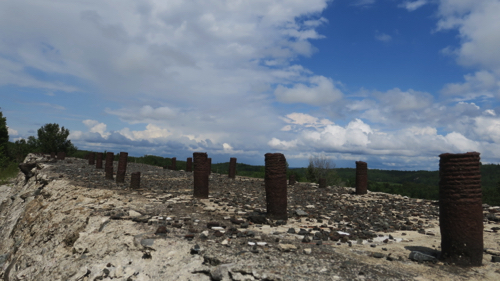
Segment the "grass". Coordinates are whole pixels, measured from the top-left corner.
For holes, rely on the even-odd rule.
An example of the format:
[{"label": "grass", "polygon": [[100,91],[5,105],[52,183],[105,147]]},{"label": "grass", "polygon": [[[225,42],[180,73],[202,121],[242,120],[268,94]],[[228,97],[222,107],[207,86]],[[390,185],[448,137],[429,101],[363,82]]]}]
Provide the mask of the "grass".
[{"label": "grass", "polygon": [[0,185],[8,184],[10,181],[12,179],[17,176],[19,170],[18,169],[18,164],[14,162],[11,162],[9,165],[4,168],[0,169]]}]

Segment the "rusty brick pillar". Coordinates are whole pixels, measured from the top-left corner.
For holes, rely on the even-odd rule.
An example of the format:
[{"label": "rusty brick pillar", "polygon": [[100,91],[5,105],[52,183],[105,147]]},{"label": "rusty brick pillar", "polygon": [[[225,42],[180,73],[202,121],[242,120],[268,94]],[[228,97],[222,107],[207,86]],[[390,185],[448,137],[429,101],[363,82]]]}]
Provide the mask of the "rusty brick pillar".
[{"label": "rusty brick pillar", "polygon": [[130,188],[133,189],[139,189],[140,187],[140,179],[141,173],[139,172],[133,172],[132,174],[131,172],[131,177]]},{"label": "rusty brick pillar", "polygon": [[55,152],[51,152],[50,154],[50,158],[53,159],[55,159],[56,156],[54,155],[56,155]]},{"label": "rusty brick pillar", "polygon": [[105,178],[108,179],[113,180],[113,169],[114,153],[112,152],[107,152],[106,154],[105,173],[106,173]]},{"label": "rusty brick pillar", "polygon": [[187,158],[186,167],[186,172],[192,172],[192,157],[188,157],[190,158]]},{"label": "rusty brick pillar", "polygon": [[294,173],[293,175],[292,173],[289,177],[289,185],[294,185],[296,182]]},{"label": "rusty brick pillar", "polygon": [[125,182],[126,166],[127,168],[128,153],[126,152],[120,152],[116,178],[116,183],[123,183]]},{"label": "rusty brick pillar", "polygon": [[89,152],[88,164],[91,165],[95,165],[95,154],[96,153],[92,152],[90,154]]},{"label": "rusty brick pillar", "polygon": [[439,172],[440,176],[439,189],[440,228],[441,234],[441,259],[445,261],[459,265],[468,266],[481,266],[483,253],[483,216],[481,182],[480,163],[480,154],[476,152],[470,152],[462,154],[452,154],[446,153],[440,155]]},{"label": "rusty brick pillar", "polygon": [[66,157],[65,152],[58,152],[57,157],[58,160],[65,160],[65,155]]},{"label": "rusty brick pillar", "polygon": [[174,158],[171,158],[171,170],[175,170],[177,169],[176,166],[176,157],[172,157]]},{"label": "rusty brick pillar", "polygon": [[212,160],[211,158],[207,158],[208,164],[208,174],[210,175],[212,170],[211,163],[212,165]]},{"label": "rusty brick pillar", "polygon": [[367,163],[362,161],[356,161],[356,194],[360,195],[367,194],[368,177],[367,172]]},{"label": "rusty brick pillar", "polygon": [[209,164],[207,156],[207,153],[197,152],[193,152],[194,166],[194,198],[208,198],[209,190],[208,191],[209,183]]},{"label": "rusty brick pillar", "polygon": [[98,169],[102,169],[103,153],[97,153],[96,160],[96,168]]},{"label": "rusty brick pillar", "polygon": [[280,153],[265,153],[265,184],[266,196],[267,216],[272,219],[283,220],[287,220],[287,189],[286,166],[286,160],[284,155]]},{"label": "rusty brick pillar", "polygon": [[319,181],[319,188],[326,188],[326,179],[324,178],[320,178]]},{"label": "rusty brick pillar", "polygon": [[237,158],[232,158],[234,157],[230,158],[229,169],[228,174],[228,178],[235,179],[236,171],[236,166]]}]

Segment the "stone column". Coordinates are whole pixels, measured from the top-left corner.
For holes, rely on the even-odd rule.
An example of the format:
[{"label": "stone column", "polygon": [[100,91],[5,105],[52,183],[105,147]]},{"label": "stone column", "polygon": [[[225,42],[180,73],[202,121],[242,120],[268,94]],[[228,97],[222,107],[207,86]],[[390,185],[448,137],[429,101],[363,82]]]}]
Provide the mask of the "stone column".
[{"label": "stone column", "polygon": [[130,188],[133,189],[139,189],[140,187],[140,179],[141,173],[139,172],[133,172],[132,174],[131,172],[131,177]]},{"label": "stone column", "polygon": [[272,219],[281,220],[287,220],[287,192],[286,169],[286,160],[284,155],[280,153],[267,153],[265,156],[265,184],[266,196],[267,216]]},{"label": "stone column", "polygon": [[58,152],[57,157],[58,160],[65,160],[65,152]]},{"label": "stone column", "polygon": [[319,188],[326,188],[326,179],[324,178],[320,178],[319,181]]},{"label": "stone column", "polygon": [[229,169],[228,174],[228,178],[235,179],[236,171],[236,164],[237,158],[230,158]]},{"label": "stone column", "polygon": [[365,162],[360,161],[356,161],[356,194],[360,195],[367,194],[368,177],[367,174],[367,163]]},{"label": "stone column", "polygon": [[190,158],[187,158],[186,167],[186,172],[192,172],[192,157],[188,157]]},{"label": "stone column", "polygon": [[98,169],[102,169],[103,153],[97,153],[96,160],[96,168]]},{"label": "stone column", "polygon": [[439,189],[439,199],[441,242],[441,259],[448,262],[464,266],[481,266],[483,253],[483,216],[481,182],[480,163],[480,154],[476,152],[469,152],[462,154],[452,154],[446,153],[440,155],[439,172],[440,176]]},{"label": "stone column", "polygon": [[107,152],[106,155],[105,171],[106,175],[105,178],[108,179],[113,180],[113,169],[114,153],[112,152]]},{"label": "stone column", "polygon": [[89,153],[89,157],[88,162],[89,165],[95,165],[95,154],[96,153],[93,152]]},{"label": "stone column", "polygon": [[290,174],[289,179],[289,185],[294,185],[296,183],[295,176],[294,174]]},{"label": "stone column", "polygon": [[125,181],[125,177],[127,164],[128,154],[127,152],[120,152],[116,178],[116,183],[124,183]]},{"label": "stone column", "polygon": [[211,158],[207,158],[208,164],[208,173],[210,176],[212,169],[211,170],[212,159]]},{"label": "stone column", "polygon": [[172,157],[174,158],[171,158],[171,170],[176,170],[176,157]]},{"label": "stone column", "polygon": [[209,190],[208,191],[209,183],[209,164],[207,156],[207,153],[197,152],[193,152],[194,166],[194,198],[208,198]]}]

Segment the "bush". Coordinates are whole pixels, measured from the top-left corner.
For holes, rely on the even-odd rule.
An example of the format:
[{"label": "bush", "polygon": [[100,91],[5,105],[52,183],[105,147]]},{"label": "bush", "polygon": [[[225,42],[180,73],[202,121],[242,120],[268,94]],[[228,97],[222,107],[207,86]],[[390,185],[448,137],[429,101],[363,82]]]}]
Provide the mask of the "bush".
[{"label": "bush", "polygon": [[334,169],[336,165],[335,165],[331,159],[323,154],[320,155],[316,155],[309,158],[309,164],[306,171],[306,177],[310,182],[314,182],[319,183],[319,179],[325,178],[327,185],[338,185],[342,183],[340,178]]}]

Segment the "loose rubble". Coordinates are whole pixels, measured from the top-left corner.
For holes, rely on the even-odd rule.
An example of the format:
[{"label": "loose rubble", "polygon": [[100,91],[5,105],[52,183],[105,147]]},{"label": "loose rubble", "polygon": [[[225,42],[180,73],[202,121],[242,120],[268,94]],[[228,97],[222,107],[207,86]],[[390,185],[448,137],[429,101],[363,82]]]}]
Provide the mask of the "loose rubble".
[{"label": "loose rubble", "polygon": [[[23,165],[23,170],[12,185],[0,187],[0,276],[5,280],[351,280],[499,280],[500,268],[499,222],[496,218],[500,208],[483,205],[484,221],[484,245],[483,266],[471,268],[459,267],[439,261],[441,235],[438,223],[438,202],[368,191],[367,195],[356,195],[354,188],[338,187],[319,188],[315,185],[300,183],[287,187],[287,220],[271,220],[266,217],[265,189],[263,180],[236,176],[234,180],[225,175],[212,173],[209,177],[209,195],[207,199],[193,198],[193,173],[128,162],[124,184],[106,178],[104,171],[81,159],[70,158],[60,161],[30,154]],[[140,189],[130,189],[130,179],[133,172],[140,172]]]}]

